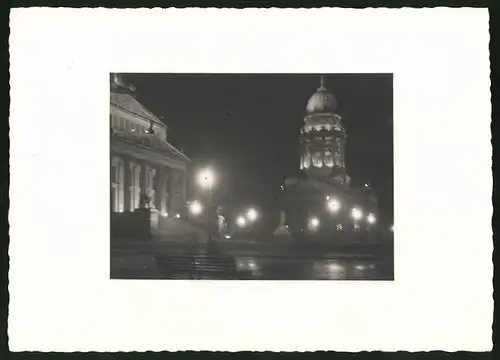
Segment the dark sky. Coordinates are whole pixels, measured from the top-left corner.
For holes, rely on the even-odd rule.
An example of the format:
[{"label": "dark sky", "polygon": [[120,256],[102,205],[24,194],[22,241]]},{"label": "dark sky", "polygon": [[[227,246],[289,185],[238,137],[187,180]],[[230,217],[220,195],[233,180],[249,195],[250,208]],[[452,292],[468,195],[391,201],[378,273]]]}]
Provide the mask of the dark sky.
[{"label": "dark sky", "polygon": [[[221,174],[226,197],[246,201],[251,198],[273,199],[285,176],[297,174],[299,169],[298,137],[308,99],[319,87],[320,75],[306,74],[125,74],[124,80],[135,85],[137,99],[158,116],[162,116],[169,129],[168,138],[171,143],[182,149],[194,160],[201,163],[212,162]],[[381,214],[387,221],[392,221],[393,211],[393,82],[391,74],[325,74],[326,87],[336,97],[348,136],[346,153],[347,169],[355,184],[370,181],[378,195]]]}]

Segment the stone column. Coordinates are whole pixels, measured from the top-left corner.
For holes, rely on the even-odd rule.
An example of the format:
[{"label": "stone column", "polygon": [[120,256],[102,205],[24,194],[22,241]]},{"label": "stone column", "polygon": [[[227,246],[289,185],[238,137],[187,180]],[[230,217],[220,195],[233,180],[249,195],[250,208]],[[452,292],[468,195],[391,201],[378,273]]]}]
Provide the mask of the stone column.
[{"label": "stone column", "polygon": [[130,203],[131,203],[130,189],[131,183],[131,177],[132,175],[130,169],[130,158],[125,156],[123,156],[124,176],[124,211],[130,211],[131,209]]},{"label": "stone column", "polygon": [[154,181],[155,199],[155,208],[159,210],[160,211],[162,211],[162,199],[164,195],[163,186],[162,187],[163,181],[162,182],[163,176],[163,168],[159,167],[157,167]]}]

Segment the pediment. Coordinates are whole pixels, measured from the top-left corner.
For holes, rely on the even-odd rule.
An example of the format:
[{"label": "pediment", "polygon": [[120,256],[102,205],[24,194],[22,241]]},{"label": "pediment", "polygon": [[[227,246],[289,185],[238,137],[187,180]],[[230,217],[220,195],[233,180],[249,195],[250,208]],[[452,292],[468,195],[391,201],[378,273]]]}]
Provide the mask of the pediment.
[{"label": "pediment", "polygon": [[111,92],[111,104],[129,112],[146,119],[151,120],[155,122],[160,122],[160,120],[153,114],[149,111],[139,102],[131,95],[126,93]]}]

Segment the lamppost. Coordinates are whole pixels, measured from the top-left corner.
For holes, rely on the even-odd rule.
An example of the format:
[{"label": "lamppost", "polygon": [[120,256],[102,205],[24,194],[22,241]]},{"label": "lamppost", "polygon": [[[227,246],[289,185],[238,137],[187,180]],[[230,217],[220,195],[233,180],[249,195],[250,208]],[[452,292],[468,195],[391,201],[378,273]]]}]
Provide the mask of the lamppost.
[{"label": "lamppost", "polygon": [[215,184],[215,175],[214,171],[210,168],[205,168],[200,170],[197,177],[197,182],[200,187],[208,192],[208,197],[207,212],[209,232],[209,241],[211,240],[212,230],[213,232],[217,223],[215,218],[215,214],[213,202],[213,188]]}]

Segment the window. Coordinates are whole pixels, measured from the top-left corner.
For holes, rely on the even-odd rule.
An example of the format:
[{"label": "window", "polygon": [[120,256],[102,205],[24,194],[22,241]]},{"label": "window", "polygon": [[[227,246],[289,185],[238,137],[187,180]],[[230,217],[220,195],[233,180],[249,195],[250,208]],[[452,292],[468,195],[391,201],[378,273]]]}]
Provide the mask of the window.
[{"label": "window", "polygon": [[306,149],[306,153],[304,155],[304,168],[308,169],[311,165],[311,154]]},{"label": "window", "polygon": [[145,190],[146,193],[149,198],[149,202],[151,207],[154,208],[155,200],[155,185],[154,187],[155,180],[156,170],[146,165]]},{"label": "window", "polygon": [[130,184],[130,210],[134,210],[138,208],[140,204],[140,175],[141,169],[140,165],[134,163],[130,163],[130,177],[131,175]]},{"label": "window", "polygon": [[313,166],[318,167],[322,167],[323,165],[323,156],[321,151],[315,151],[313,156],[312,159]]},{"label": "window", "polygon": [[325,166],[329,167],[333,167],[334,162],[333,157],[332,151],[329,149],[325,149],[324,156],[324,162]]},{"label": "window", "polygon": [[336,149],[338,152],[342,152],[342,140],[341,138],[337,138],[336,141]]},{"label": "window", "polygon": [[342,155],[341,156],[340,152],[336,151],[335,153],[334,162],[335,166],[340,167],[342,167],[343,166]]},{"label": "window", "polygon": [[111,205],[114,212],[122,212],[124,209],[124,168],[123,161],[117,157],[112,158],[111,175],[111,179],[112,203]]}]

